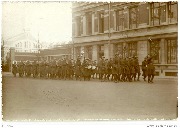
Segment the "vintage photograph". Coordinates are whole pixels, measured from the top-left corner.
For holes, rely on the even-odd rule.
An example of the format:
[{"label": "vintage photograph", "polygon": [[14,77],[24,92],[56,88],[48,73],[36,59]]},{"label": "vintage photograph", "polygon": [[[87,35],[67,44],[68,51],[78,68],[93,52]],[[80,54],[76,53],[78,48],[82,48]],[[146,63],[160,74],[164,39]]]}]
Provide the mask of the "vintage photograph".
[{"label": "vintage photograph", "polygon": [[178,1],[160,2],[78,2],[77,1],[71,2],[45,1],[39,2],[35,1],[29,2],[16,2],[4,1],[2,4],[2,18],[1,22],[2,26],[1,43],[2,91],[2,111],[3,121],[104,121],[151,120],[177,120],[178,116],[178,14]]}]

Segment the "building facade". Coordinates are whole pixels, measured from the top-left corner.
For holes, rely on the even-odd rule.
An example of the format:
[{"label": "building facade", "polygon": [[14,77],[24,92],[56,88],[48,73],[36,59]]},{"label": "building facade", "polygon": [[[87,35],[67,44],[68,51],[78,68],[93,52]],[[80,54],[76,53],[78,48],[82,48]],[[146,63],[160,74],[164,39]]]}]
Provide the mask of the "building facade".
[{"label": "building facade", "polygon": [[178,32],[178,2],[131,2],[97,3],[93,3],[80,2],[76,3],[73,3],[72,14],[72,25],[73,49],[73,55],[76,59],[78,55],[82,55],[91,59],[98,61],[101,56],[105,56],[106,59],[113,58],[115,53],[119,53],[124,57],[138,56],[140,65],[141,63],[148,54],[155,55],[153,60],[156,68],[157,75],[164,76],[177,76],[178,62],[178,38],[177,40]]}]

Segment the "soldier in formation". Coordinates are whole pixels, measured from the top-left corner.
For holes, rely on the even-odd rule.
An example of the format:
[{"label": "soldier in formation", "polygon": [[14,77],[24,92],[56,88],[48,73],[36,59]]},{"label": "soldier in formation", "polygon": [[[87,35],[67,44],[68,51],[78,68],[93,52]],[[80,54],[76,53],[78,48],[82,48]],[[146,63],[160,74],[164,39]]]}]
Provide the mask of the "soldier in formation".
[{"label": "soldier in formation", "polygon": [[[54,58],[53,60],[49,61],[48,61],[44,59],[41,61],[33,60],[35,61],[31,62],[28,60],[26,62],[20,61],[17,65],[16,61],[13,65],[13,73],[15,77],[17,73],[19,73],[19,77],[23,77],[23,75],[27,77],[39,78],[44,79],[58,79],[69,80],[74,78],[77,80],[89,80],[97,78],[102,82],[107,81],[112,81],[116,83],[121,82],[126,82],[139,81],[140,75],[141,75],[139,61],[137,56],[127,57],[123,58],[120,54],[115,54],[114,58],[106,59],[103,55],[101,58],[100,57],[98,63],[97,60],[93,61],[88,58],[84,58],[82,63],[82,59],[79,55],[77,59],[78,60],[69,59],[65,58],[59,59]],[[145,82],[147,77],[148,77],[148,83],[152,83],[154,78],[155,72],[155,68],[153,64],[152,57],[149,56],[145,57],[142,63],[142,70],[143,74],[142,75]]]}]

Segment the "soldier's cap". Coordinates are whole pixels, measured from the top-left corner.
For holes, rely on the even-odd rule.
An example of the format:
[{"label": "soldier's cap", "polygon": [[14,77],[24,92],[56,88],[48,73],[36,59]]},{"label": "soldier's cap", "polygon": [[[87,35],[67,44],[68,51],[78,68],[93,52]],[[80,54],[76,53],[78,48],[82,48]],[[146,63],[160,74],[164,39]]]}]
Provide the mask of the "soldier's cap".
[{"label": "soldier's cap", "polygon": [[105,56],[102,56],[102,58],[105,58]]}]

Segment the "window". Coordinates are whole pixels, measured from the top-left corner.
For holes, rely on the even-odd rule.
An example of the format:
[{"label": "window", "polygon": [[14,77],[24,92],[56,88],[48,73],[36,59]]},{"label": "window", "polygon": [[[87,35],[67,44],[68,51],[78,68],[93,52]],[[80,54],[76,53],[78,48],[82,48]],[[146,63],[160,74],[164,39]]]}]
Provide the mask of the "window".
[{"label": "window", "polygon": [[117,45],[117,49],[116,47],[118,53],[122,55],[123,58],[135,56],[137,55],[137,42],[127,42],[129,43],[124,43],[124,45],[122,44]]},{"label": "window", "polygon": [[87,56],[89,59],[92,59],[92,46],[87,46],[86,48]]},{"label": "window", "polygon": [[99,16],[97,15],[99,15],[96,11],[94,19],[94,32],[98,32],[98,28]]},{"label": "window", "polygon": [[86,14],[86,33],[87,35],[91,35],[92,33],[92,16],[91,12],[87,13]]},{"label": "window", "polygon": [[178,7],[177,2],[169,2],[168,5],[168,17],[170,21],[170,23],[175,22],[177,22],[178,18],[178,12],[177,14],[178,10]]},{"label": "window", "polygon": [[129,20],[130,18],[129,26],[130,24],[130,29],[133,29],[138,27],[138,11],[137,7],[132,7],[134,8],[130,8],[129,12],[129,16],[130,17]]},{"label": "window", "polygon": [[80,47],[76,47],[75,50],[76,54],[76,58],[79,56],[81,56],[81,52]]},{"label": "window", "polygon": [[72,36],[75,36],[75,23],[72,23]]},{"label": "window", "polygon": [[157,64],[160,63],[160,39],[156,40],[152,40],[148,41],[150,42],[150,55],[153,56],[153,62]]},{"label": "window", "polygon": [[178,46],[177,39],[168,39],[167,42],[167,63],[170,64],[177,63],[178,59],[177,57],[178,53]]},{"label": "window", "polygon": [[110,28],[114,29],[114,11],[110,11]]},{"label": "window", "polygon": [[104,45],[99,45],[99,58],[103,58],[101,57],[104,56]]},{"label": "window", "polygon": [[127,20],[128,20],[127,14],[128,13],[123,10],[119,10],[117,11],[116,12],[116,31],[121,31],[128,28]]},{"label": "window", "polygon": [[76,35],[77,36],[81,36],[82,32],[83,34],[81,27],[82,29],[82,24],[81,17],[79,16],[77,17],[76,18],[76,25],[77,23],[76,28],[77,29],[76,32],[77,32]]},{"label": "window", "polygon": [[128,44],[128,56],[130,57],[138,55],[137,54],[137,42],[131,42],[129,43]]},{"label": "window", "polygon": [[104,13],[100,12],[102,13],[99,13],[98,20],[99,18],[98,22],[99,20],[99,33],[104,33]]},{"label": "window", "polygon": [[166,16],[166,10],[167,12],[166,7],[166,3],[154,2],[156,3],[151,3],[151,19],[152,25],[157,26],[155,25],[160,25],[165,22],[166,22],[167,17]]},{"label": "window", "polygon": [[118,43],[120,44],[115,44],[115,53],[114,54],[118,53],[116,54],[121,54],[122,56],[123,52],[122,49],[123,51],[123,47],[122,43]]},{"label": "window", "polygon": [[148,25],[149,23],[149,3],[141,3],[138,7],[138,16],[139,14],[138,19],[138,23],[139,25],[143,24]]}]

